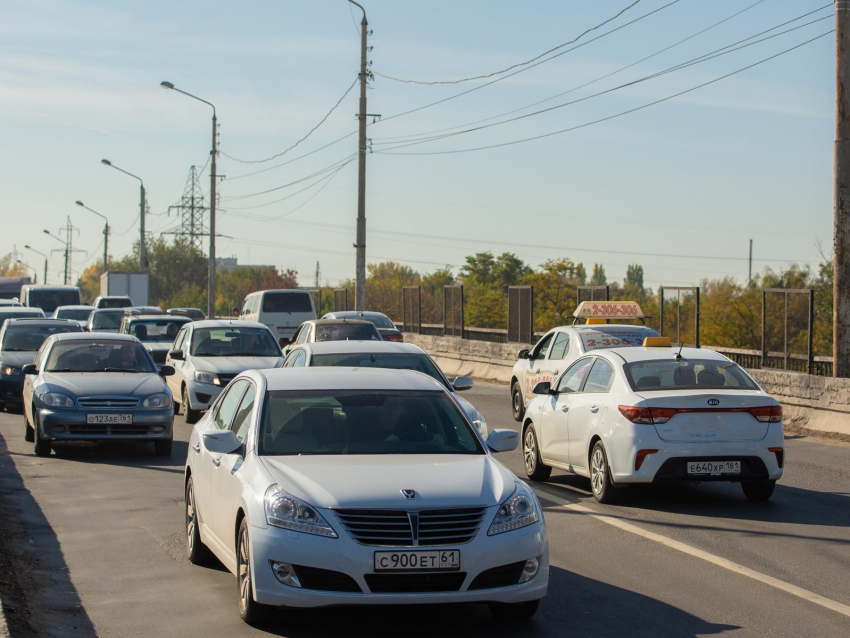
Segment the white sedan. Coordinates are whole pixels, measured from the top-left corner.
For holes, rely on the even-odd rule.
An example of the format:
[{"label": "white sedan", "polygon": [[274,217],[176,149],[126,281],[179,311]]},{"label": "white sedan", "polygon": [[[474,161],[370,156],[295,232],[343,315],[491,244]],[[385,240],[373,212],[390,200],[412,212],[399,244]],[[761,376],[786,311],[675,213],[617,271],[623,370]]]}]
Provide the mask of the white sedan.
[{"label": "white sedan", "polygon": [[602,503],[614,501],[622,492],[621,487],[637,483],[724,481],[739,482],[747,499],[768,500],[784,470],[784,443],[781,406],[735,363],[715,352],[692,348],[672,349],[667,338],[648,339],[645,346],[596,351],[577,360],[553,382],[541,382],[533,389],[537,397],[529,404],[522,427],[523,450],[527,475],[533,480],[546,480],[554,467],[590,478],[594,497]]},{"label": "white sedan", "polygon": [[210,550],[238,579],[240,616],[249,624],[259,620],[267,606],[306,607],[377,604],[487,603],[498,618],[527,618],[534,614],[548,587],[548,542],[541,507],[533,492],[493,456],[493,452],[517,449],[518,435],[513,430],[492,430],[484,444],[443,386],[428,376],[414,371],[320,368],[245,371],[231,383],[192,431],[185,478],[187,550],[189,560],[198,565]]}]

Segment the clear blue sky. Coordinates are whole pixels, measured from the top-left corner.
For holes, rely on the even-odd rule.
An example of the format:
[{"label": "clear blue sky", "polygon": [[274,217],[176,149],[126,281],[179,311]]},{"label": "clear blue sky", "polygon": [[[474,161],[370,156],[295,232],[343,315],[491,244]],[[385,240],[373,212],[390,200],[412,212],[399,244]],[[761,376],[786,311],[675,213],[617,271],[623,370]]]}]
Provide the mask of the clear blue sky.
[{"label": "clear blue sky", "polygon": [[[109,253],[126,255],[137,235],[138,190],[134,180],[99,164],[103,157],[145,179],[151,211],[148,228],[159,233],[178,222],[163,213],[180,198],[190,165],[203,166],[209,157],[210,108],[157,85],[163,79],[216,104],[220,123],[220,207],[218,254],[299,271],[302,284],[312,285],[316,261],[321,262],[323,284],[353,277],[357,162],[346,165],[335,177],[279,202],[317,179],[262,195],[239,198],[300,180],[356,152],[356,135],[303,159],[251,177],[233,178],[293,159],[356,130],[356,88],[310,138],[275,162],[245,165],[229,158],[262,159],[285,150],[319,121],[355,79],[359,64],[358,14],[343,0],[232,2],[5,0],[0,7],[0,202],[4,231],[2,253],[27,244],[43,252],[60,246],[41,231],[57,232],[68,215],[79,229],[75,271],[99,258],[102,221],[73,204],[78,199],[109,217],[115,231]],[[778,268],[795,259],[814,263],[831,254],[834,39],[831,35],[729,78],[644,110],[544,139],[482,151],[433,155],[369,154],[367,179],[368,261],[394,259],[426,272],[480,250],[513,251],[533,265],[558,256],[605,265],[610,280],[622,279],[628,263],[643,263],[649,286],[697,283],[703,276],[746,278],[748,239],[755,239],[755,269]],[[500,0],[411,2],[364,0],[372,30],[372,70],[384,74],[428,82],[489,74],[534,57],[616,14],[634,0],[508,2]],[[368,128],[375,152],[397,139],[475,122],[549,98],[640,60],[754,4],[755,0],[681,0],[655,14],[546,63],[459,98],[393,120],[388,117],[484,84],[482,80],[456,85],[415,85],[376,77],[369,92],[369,111],[386,119]],[[745,67],[833,29],[830,18],[752,46],[642,83],[515,122],[397,150],[403,153],[426,153],[492,145],[577,126],[647,104]],[[597,93],[694,59],[828,4],[825,0],[764,0],[735,18],[635,66],[517,115]],[[643,0],[614,21],[582,38],[583,42],[668,4],[671,0]],[[769,34],[833,15],[830,7]],[[51,260],[54,281],[62,262],[58,253]],[[29,253],[26,259],[40,270],[41,258]]]}]

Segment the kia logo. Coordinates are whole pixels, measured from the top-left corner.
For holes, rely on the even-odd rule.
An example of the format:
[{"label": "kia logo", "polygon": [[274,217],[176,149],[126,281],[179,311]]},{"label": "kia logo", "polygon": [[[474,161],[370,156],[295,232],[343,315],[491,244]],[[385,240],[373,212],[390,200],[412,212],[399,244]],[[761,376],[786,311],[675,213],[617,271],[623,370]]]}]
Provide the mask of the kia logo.
[{"label": "kia logo", "polygon": [[720,401],[717,399],[710,399],[706,402],[711,406],[716,406],[720,404]]},{"label": "kia logo", "polygon": [[400,491],[406,499],[414,499],[416,495],[415,490],[411,489],[401,489]]}]

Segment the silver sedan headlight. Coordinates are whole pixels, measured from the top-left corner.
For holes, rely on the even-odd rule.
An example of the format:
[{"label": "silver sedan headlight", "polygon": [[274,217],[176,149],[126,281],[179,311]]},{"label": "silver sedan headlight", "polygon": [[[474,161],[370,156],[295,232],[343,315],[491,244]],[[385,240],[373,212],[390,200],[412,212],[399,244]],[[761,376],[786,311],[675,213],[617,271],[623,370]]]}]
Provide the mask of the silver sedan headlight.
[{"label": "silver sedan headlight", "polygon": [[195,371],[195,380],[200,383],[210,384],[213,385],[220,386],[221,382],[219,378],[216,373],[211,372]]},{"label": "silver sedan headlight", "polygon": [[284,492],[276,485],[270,485],[265,494],[265,502],[266,518],[269,525],[299,532],[333,538],[338,538],[337,533],[313,506]]},{"label": "silver sedan headlight", "polygon": [[50,407],[57,408],[75,408],[74,400],[66,395],[58,393],[47,393],[41,396],[41,399],[44,404]]},{"label": "silver sedan headlight", "polygon": [[166,393],[159,393],[148,396],[143,402],[141,407],[145,408],[155,409],[158,408],[168,408],[171,404],[170,396]]},{"label": "silver sedan headlight", "polygon": [[489,536],[495,535],[518,529],[535,523],[540,519],[540,515],[536,499],[529,489],[522,482],[517,482],[515,490],[511,496],[501,504],[488,532]]}]

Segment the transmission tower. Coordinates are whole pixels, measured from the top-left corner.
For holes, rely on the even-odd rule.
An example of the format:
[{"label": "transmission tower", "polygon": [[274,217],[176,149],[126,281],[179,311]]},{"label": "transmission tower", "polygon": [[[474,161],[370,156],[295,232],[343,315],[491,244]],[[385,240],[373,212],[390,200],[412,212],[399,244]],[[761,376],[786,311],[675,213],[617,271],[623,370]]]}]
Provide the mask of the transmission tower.
[{"label": "transmission tower", "polygon": [[181,216],[180,230],[173,233],[185,237],[190,245],[203,252],[203,239],[207,232],[204,222],[204,218],[207,208],[204,204],[204,196],[199,173],[194,165],[192,165],[179,205],[169,207],[169,211],[173,209],[178,210]]}]

